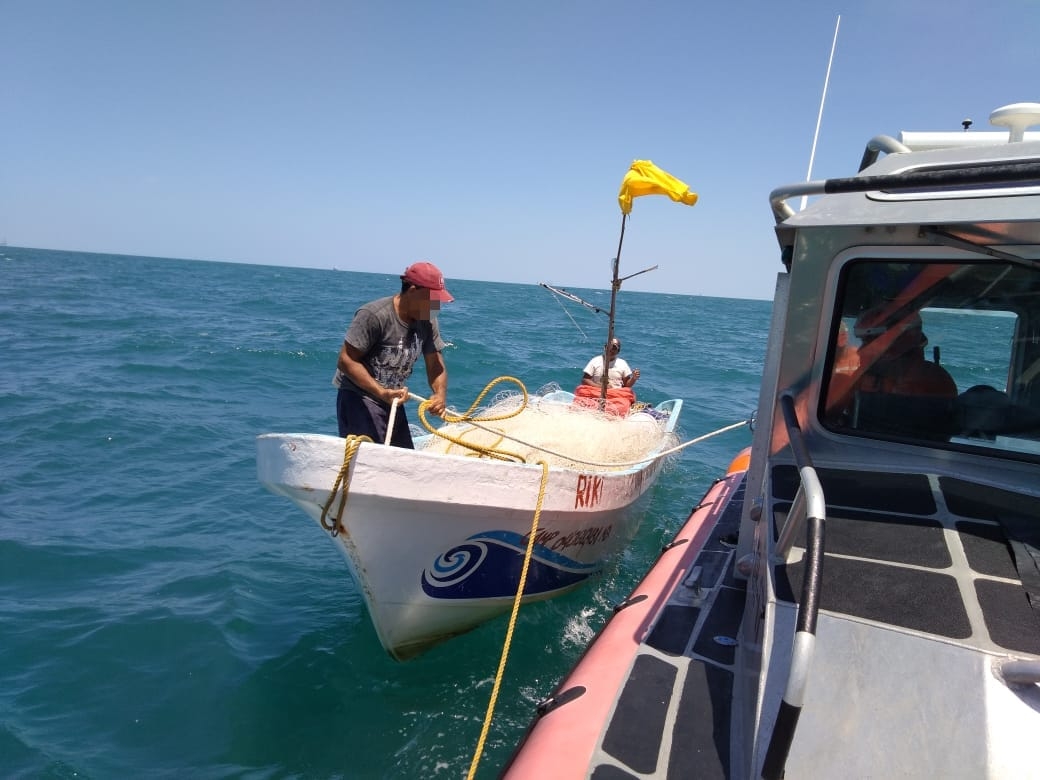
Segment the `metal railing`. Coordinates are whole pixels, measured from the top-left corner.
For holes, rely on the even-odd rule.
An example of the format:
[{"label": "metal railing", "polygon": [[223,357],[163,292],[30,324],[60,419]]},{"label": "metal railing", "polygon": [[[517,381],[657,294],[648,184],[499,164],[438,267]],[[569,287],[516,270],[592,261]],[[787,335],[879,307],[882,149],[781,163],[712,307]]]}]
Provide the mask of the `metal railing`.
[{"label": "metal railing", "polygon": [[777,545],[777,550],[789,550],[796,532],[806,526],[806,547],[805,564],[789,673],[786,686],[767,749],[761,777],[771,780],[782,778],[802,706],[815,645],[824,552],[824,535],[826,515],[825,496],[798,422],[793,395],[784,392],[779,399],[790,444],[800,476],[800,483]]},{"label": "metal railing", "polygon": [[899,173],[800,182],[775,189],[770,193],[770,202],[777,224],[793,216],[797,213],[786,201],[791,198],[799,196],[878,191],[895,192],[910,190],[938,190],[956,187],[1007,187],[1029,185],[1040,185],[1040,163],[1034,159],[1004,160],[922,167]]}]

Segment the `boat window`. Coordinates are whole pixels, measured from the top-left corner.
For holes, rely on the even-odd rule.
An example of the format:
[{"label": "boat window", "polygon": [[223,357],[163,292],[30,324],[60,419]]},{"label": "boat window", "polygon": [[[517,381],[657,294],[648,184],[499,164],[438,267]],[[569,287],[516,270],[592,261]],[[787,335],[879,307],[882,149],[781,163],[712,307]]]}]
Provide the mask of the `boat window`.
[{"label": "boat window", "polygon": [[846,264],[840,277],[819,413],[825,427],[844,434],[952,448],[970,448],[1015,457],[1040,458],[1040,271],[1017,264],[994,262],[923,263],[863,259]]}]

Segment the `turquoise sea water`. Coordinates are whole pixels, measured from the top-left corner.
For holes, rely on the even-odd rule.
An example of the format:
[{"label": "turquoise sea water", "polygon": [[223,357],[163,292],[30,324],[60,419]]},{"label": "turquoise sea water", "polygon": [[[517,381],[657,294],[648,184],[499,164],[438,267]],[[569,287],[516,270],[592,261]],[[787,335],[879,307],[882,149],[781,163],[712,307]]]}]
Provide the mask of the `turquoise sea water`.
[{"label": "turquoise sea water", "polygon": [[[312,520],[256,482],[254,436],[267,431],[335,432],[333,369],[343,332],[358,304],[397,291],[399,268],[368,274],[0,247],[0,777],[295,777],[458,778],[467,773],[483,723],[508,620],[504,616],[403,665],[384,654],[341,556]],[[539,700],[548,694],[738,450],[751,441],[746,427],[686,449],[665,471],[654,490],[651,511],[630,548],[604,576],[568,597],[522,608],[478,777],[495,777],[522,735]],[[771,303],[630,292],[621,290],[618,329],[629,364],[640,369],[639,400],[685,399],[680,431],[684,441],[748,417],[755,408]],[[453,280],[446,260],[449,287],[457,299],[440,313],[450,379],[449,404],[465,410],[488,382],[503,374],[521,378],[532,391],[553,380],[570,389],[605,336],[606,318],[567,303],[579,331],[554,296],[537,286]],[[571,290],[606,309],[607,290]],[[420,367],[411,387],[423,396],[427,389]]]}]

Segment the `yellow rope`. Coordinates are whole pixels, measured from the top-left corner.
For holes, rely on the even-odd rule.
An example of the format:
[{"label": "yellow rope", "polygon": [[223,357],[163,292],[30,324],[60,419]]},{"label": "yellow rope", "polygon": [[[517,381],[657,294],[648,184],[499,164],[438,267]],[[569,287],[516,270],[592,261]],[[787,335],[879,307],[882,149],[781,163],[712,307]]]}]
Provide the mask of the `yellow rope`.
[{"label": "yellow rope", "polygon": [[[343,529],[341,522],[349,488],[346,478],[350,463],[362,442],[372,442],[371,437],[351,435],[345,438],[343,462],[328,498],[322,509],[320,520],[322,527],[331,532],[334,537]],[[343,489],[340,495],[338,510],[333,518],[334,522],[327,522],[328,512],[341,485]]]},{"label": "yellow rope", "polygon": [[[753,424],[753,419],[742,420],[707,433],[668,449],[650,454],[640,459],[624,462],[602,462],[578,458],[566,453],[561,453],[510,435],[500,430],[484,426],[482,422],[504,420],[518,415],[526,408],[528,401],[527,389],[520,380],[509,376],[502,376],[489,383],[467,411],[460,416],[446,409],[443,419],[447,422],[466,422],[478,429],[499,436],[495,444],[487,447],[469,443],[443,432],[432,425],[424,415],[429,400],[410,392],[409,397],[419,402],[419,416],[428,431],[457,445],[496,459],[526,463],[527,459],[518,454],[496,448],[505,439],[534,450],[579,464],[593,467],[615,469],[638,466],[673,455],[693,445],[743,426]],[[478,417],[471,414],[492,387],[502,381],[512,381],[520,387],[523,397],[521,405],[510,413],[497,416]],[[648,404],[641,405],[649,409]]]},{"label": "yellow rope", "polygon": [[[459,414],[446,410],[442,418],[445,423],[467,422],[472,424],[476,420],[487,422],[504,420],[518,415],[526,408],[528,401],[528,391],[520,380],[510,376],[501,376],[487,384],[466,412]],[[479,407],[483,399],[494,386],[503,382],[512,382],[518,386],[522,394],[522,403],[515,410],[502,414],[476,417],[474,413]],[[466,442],[459,436],[453,436],[443,432],[427,421],[426,410],[429,404],[429,400],[422,400],[418,410],[418,416],[428,431],[457,445],[494,459],[516,462],[526,463],[526,459],[521,455],[496,448],[497,444],[505,437],[501,437],[495,445],[487,446]]]},{"label": "yellow rope", "polygon": [[542,468],[542,474],[537,502],[523,562],[517,590],[514,599],[505,640],[491,695],[480,735],[471,764],[468,775],[469,780],[474,777],[482,754],[492,719],[507,661],[519,609],[526,583],[530,560],[532,556],[549,474],[549,467],[546,461],[537,461]]},{"label": "yellow rope", "polygon": [[[343,529],[341,522],[349,490],[347,476],[350,464],[362,442],[372,442],[371,437],[351,435],[345,438],[343,462],[328,498],[324,505],[319,519],[322,526],[334,536],[338,535]],[[497,421],[511,418],[521,413],[528,403],[528,393],[521,380],[508,376],[501,376],[486,385],[467,411],[459,415],[446,410],[442,418],[448,423],[472,421],[475,417],[473,413],[493,387],[503,382],[511,382],[519,386],[523,401],[517,409],[506,414],[494,415],[478,418],[485,421]],[[460,446],[495,459],[525,463],[525,458],[519,454],[497,449],[497,445],[503,440],[502,436],[491,446],[476,445],[438,431],[426,418],[426,410],[430,403],[429,399],[421,399],[415,396],[421,402],[418,409],[418,415],[427,430]],[[328,518],[329,510],[341,485],[342,489],[337,510],[331,522]]]}]

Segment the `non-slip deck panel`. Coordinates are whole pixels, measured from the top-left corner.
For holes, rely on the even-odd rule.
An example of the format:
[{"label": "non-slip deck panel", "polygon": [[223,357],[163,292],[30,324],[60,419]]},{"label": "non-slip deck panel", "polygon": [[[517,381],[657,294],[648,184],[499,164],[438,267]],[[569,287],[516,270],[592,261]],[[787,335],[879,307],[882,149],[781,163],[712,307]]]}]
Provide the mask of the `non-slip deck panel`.
[{"label": "non-slip deck panel", "polygon": [[646,644],[664,653],[672,655],[682,655],[685,651],[701,611],[698,607],[675,605],[667,605],[646,640]]},{"label": "non-slip deck panel", "polygon": [[[708,664],[689,665],[679,702],[669,757],[667,778],[709,780],[729,777],[730,757],[730,706],[733,684],[733,673]],[[711,717],[706,716],[710,710]]]},{"label": "non-slip deck panel", "polygon": [[939,483],[948,508],[955,515],[993,520],[997,519],[997,515],[1002,511],[1028,515],[1037,519],[1040,525],[1040,499],[988,486],[980,485],[956,478],[940,477]]},{"label": "non-slip deck panel", "polygon": [[996,524],[967,521],[959,521],[955,523],[963,548],[969,564],[973,571],[989,576],[1013,579],[1018,577],[1013,557],[1002,529]]},{"label": "non-slip deck panel", "polygon": [[1023,631],[1023,627],[1032,625],[1040,628],[1040,619],[1026,599],[1022,589],[1019,585],[985,580],[976,580],[975,587],[989,633],[994,642],[1011,650],[1040,655],[1040,630],[1032,632]]},{"label": "non-slip deck panel", "polygon": [[[728,504],[693,562],[688,566],[637,655],[598,748],[599,761],[590,776],[599,780],[620,780],[653,774],[670,778],[721,778],[729,776],[730,712],[733,683],[734,648],[727,642],[715,642],[714,637],[735,638],[743,612],[747,582],[734,576],[733,565],[736,535],[738,530],[747,475],[742,475],[728,495]],[[669,734],[662,734],[670,712],[674,714],[674,727]]]},{"label": "non-slip deck panel", "polygon": [[[721,633],[734,638],[743,611],[742,607],[746,589],[746,581],[735,579],[732,565],[733,545],[739,526],[746,478],[742,478],[694,562],[684,573],[682,582],[692,593],[695,588],[704,596],[721,584],[720,595],[706,620],[715,632],[711,637]],[[681,655],[686,652],[702,610],[699,604],[680,604],[672,603],[665,607],[646,640],[648,646],[670,655]],[[732,663],[732,648],[721,648],[714,643],[705,654],[698,646],[697,652],[722,663]],[[708,629],[701,629],[702,637]]]},{"label": "non-slip deck panel", "polygon": [[732,548],[736,535],[739,530],[742,508],[746,485],[746,477],[742,477],[740,482],[718,520],[703,548],[704,551],[724,551]]},{"label": "non-slip deck panel", "polygon": [[[1030,607],[1008,539],[1040,548],[1040,499],[957,479],[916,474],[892,474],[858,471],[819,470],[827,505],[822,586],[820,600],[821,609],[949,638],[1017,652],[1040,653],[1040,616]],[[798,539],[787,563],[775,568],[777,598],[796,604],[801,594],[803,540]],[[772,514],[777,526],[785,521],[796,486],[797,471],[791,466],[775,467]],[[984,625],[972,624],[969,616],[981,613]],[[973,592],[976,598],[969,608],[963,602]],[[933,484],[942,498],[939,502],[932,493]]]},{"label": "non-slip deck panel", "polygon": [[[663,746],[668,755],[666,776],[670,778],[723,778],[729,775],[730,707],[734,674],[728,669],[694,658],[689,662],[677,704],[674,733],[683,737],[677,742]],[[603,751],[619,762],[641,773],[652,772],[662,746],[657,737],[659,723],[664,723],[679,668],[645,653],[637,657],[602,744]],[[734,638],[743,612],[744,591],[723,587],[719,592],[697,637],[693,652],[730,667],[734,662],[735,646],[715,641],[718,636]],[[646,644],[676,656],[677,663],[681,663],[701,609],[669,604]],[[598,779],[635,777],[613,766],[600,765],[592,775]]]},{"label": "non-slip deck panel", "polygon": [[939,569],[948,567],[952,563],[941,523],[932,520],[866,513],[844,509],[829,511],[826,524],[826,552],[831,554],[850,555],[878,560]]},{"label": "non-slip deck panel", "polygon": [[676,667],[649,655],[638,655],[615,708],[615,715],[607,729],[602,746],[605,752],[639,773],[655,772],[664,732],[664,725],[677,673]]},{"label": "non-slip deck panel", "polygon": [[[840,470],[821,468],[817,472],[829,506],[856,507],[884,512],[899,512],[911,514],[928,515],[935,513],[936,507],[927,477],[921,474],[893,474]],[[774,467],[772,475],[774,500],[792,501],[799,485],[799,474],[794,466],[782,465]]]},{"label": "non-slip deck panel", "polygon": [[[708,658],[720,664],[732,665],[735,657],[735,642],[743,612],[743,608],[746,597],[746,589],[722,588],[718,593],[703,627],[700,631],[694,645],[695,654]],[[724,640],[735,640],[731,644]]]},{"label": "non-slip deck panel", "polygon": [[636,780],[639,776],[626,771],[609,764],[602,764],[595,767],[590,776],[594,780]]},{"label": "non-slip deck panel", "polygon": [[[972,632],[956,580],[949,575],[865,561],[825,556],[820,603],[822,609],[955,639],[966,639]],[[804,565],[799,563],[777,567],[776,587],[779,600],[797,602],[796,594],[800,595]]]},{"label": "non-slip deck panel", "polygon": [[694,569],[699,569],[699,575],[696,579],[697,584],[708,589],[713,588],[719,581],[722,576],[728,576],[732,574],[731,558],[732,550],[721,551],[703,550],[698,557],[694,565],[686,576],[687,584],[693,586]]},{"label": "non-slip deck panel", "polygon": [[745,474],[737,486],[697,560],[695,565],[701,566],[704,571],[703,581],[712,586],[716,581],[713,572],[722,566],[724,578],[721,583],[722,587],[746,589],[746,579],[736,577],[731,553],[735,548],[740,527],[742,510],[744,503],[747,482]]}]

